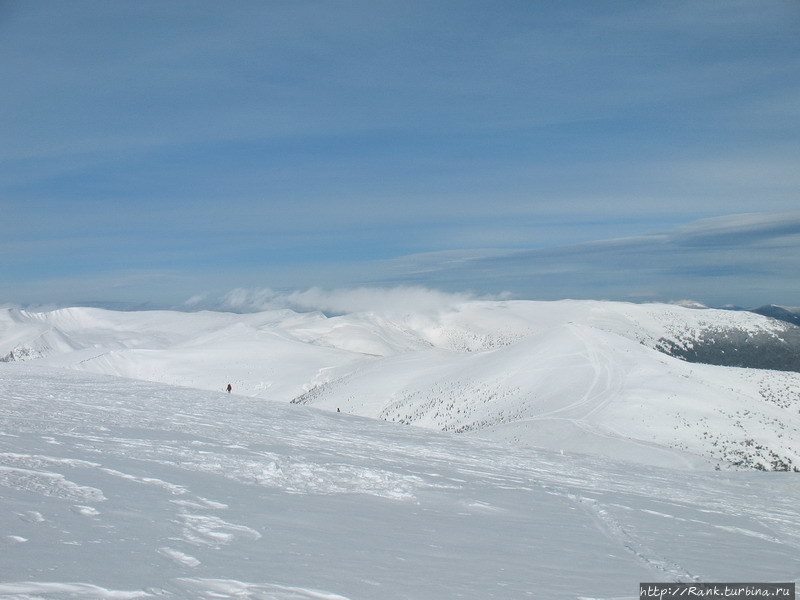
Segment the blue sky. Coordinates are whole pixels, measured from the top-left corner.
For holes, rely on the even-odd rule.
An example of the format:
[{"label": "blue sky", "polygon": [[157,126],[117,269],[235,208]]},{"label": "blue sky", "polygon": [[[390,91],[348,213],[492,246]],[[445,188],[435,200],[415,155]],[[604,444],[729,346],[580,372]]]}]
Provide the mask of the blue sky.
[{"label": "blue sky", "polygon": [[643,301],[693,298],[711,304],[800,304],[800,35],[800,4],[794,1],[662,2],[529,1],[459,2],[268,2],[11,0],[0,4],[0,155],[0,305],[114,302],[174,307],[222,299],[232,290],[288,290],[407,286],[535,299],[589,298]]}]

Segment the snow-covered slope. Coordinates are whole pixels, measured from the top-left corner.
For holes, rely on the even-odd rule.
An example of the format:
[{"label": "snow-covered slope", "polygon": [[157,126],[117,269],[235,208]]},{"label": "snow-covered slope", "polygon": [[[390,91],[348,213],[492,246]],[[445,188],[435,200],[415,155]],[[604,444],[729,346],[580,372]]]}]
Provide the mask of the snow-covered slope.
[{"label": "snow-covered slope", "polygon": [[800,465],[800,376],[796,374],[689,364],[648,349],[620,337],[582,325],[570,324],[493,351],[458,355],[435,351],[405,355],[371,363],[347,376],[318,387],[294,400],[325,408],[451,431],[475,433],[492,439],[619,458],[630,458],[650,464],[695,467],[732,464],[778,469]]},{"label": "snow-covered slope", "polygon": [[13,310],[0,311],[0,355],[12,360],[37,358],[40,364],[219,391],[230,381],[237,394],[305,404],[371,417],[487,437],[505,442],[627,459],[654,465],[713,468],[734,465],[770,469],[790,469],[800,465],[800,373],[695,365],[664,354],[663,350],[692,352],[716,343],[725,339],[774,340],[780,346],[797,328],[756,314],[672,306],[583,301],[521,302],[459,302],[445,310],[386,314],[362,313],[332,317],[284,310],[253,314],[154,312],[128,313],[78,308],[36,314]]},{"label": "snow-covered slope", "polygon": [[[0,598],[11,600],[117,599],[380,600],[638,598],[640,581],[800,581],[800,517],[795,474],[743,472],[688,472],[496,444],[471,438],[247,397],[49,368],[39,361],[0,364]],[[392,361],[416,355],[395,354]]]},{"label": "snow-covered slope", "polygon": [[[119,312],[86,308],[72,308],[43,313],[10,310],[0,311],[0,353],[7,361],[37,358],[46,364],[126,377],[208,389],[222,389],[228,381],[241,393],[288,400],[301,393],[329,368],[345,366],[369,356],[413,350],[428,344],[378,319],[355,315],[349,318],[329,319],[319,313],[300,313],[284,310],[245,315],[213,312],[187,313],[167,311]],[[50,340],[65,340],[54,345]]]}]

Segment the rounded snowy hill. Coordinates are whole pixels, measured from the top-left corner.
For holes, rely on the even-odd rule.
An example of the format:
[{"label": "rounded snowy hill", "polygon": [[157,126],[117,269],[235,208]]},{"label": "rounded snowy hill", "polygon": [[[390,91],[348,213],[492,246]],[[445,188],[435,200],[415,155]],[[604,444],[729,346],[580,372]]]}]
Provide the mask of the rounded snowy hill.
[{"label": "rounded snowy hill", "polygon": [[[787,365],[797,353],[797,327],[756,314],[665,305],[580,301],[476,301],[455,303],[439,310],[352,313],[338,316],[280,310],[245,315],[213,312],[119,312],[81,307],[41,313],[0,310],[0,357],[7,361],[34,360],[40,364],[219,391],[231,382],[235,394],[298,403],[430,428],[482,436],[517,444],[627,459],[650,464],[690,467],[740,466],[768,469],[792,469],[800,465],[800,373],[725,366],[778,355]],[[716,365],[687,362],[707,358]]]}]

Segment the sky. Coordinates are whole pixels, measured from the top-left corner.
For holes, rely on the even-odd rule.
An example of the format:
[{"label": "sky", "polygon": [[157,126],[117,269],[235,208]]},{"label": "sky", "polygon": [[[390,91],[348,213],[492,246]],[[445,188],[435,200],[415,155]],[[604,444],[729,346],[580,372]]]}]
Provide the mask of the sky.
[{"label": "sky", "polygon": [[800,305],[800,40],[800,3],[791,0],[710,2],[472,1],[217,2],[53,0],[0,2],[0,288],[0,306],[85,304],[181,308],[221,306],[234,292],[255,295],[310,290],[418,288],[476,296],[540,299],[581,298],[644,301],[696,300],[711,305]]}]

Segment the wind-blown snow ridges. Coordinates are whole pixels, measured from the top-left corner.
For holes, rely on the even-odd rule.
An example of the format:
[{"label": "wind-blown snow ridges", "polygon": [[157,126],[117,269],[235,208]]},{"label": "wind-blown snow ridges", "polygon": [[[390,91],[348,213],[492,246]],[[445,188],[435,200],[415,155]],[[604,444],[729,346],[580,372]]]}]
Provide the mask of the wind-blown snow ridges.
[{"label": "wind-blown snow ridges", "polygon": [[[800,573],[800,518],[792,474],[692,472],[505,445],[254,398],[45,367],[39,361],[0,365],[0,532],[0,597],[27,600],[169,598],[176,599],[354,600],[378,597],[385,600],[545,598],[634,598],[641,581],[787,581]],[[576,348],[590,331],[581,325],[570,339]]]}]

